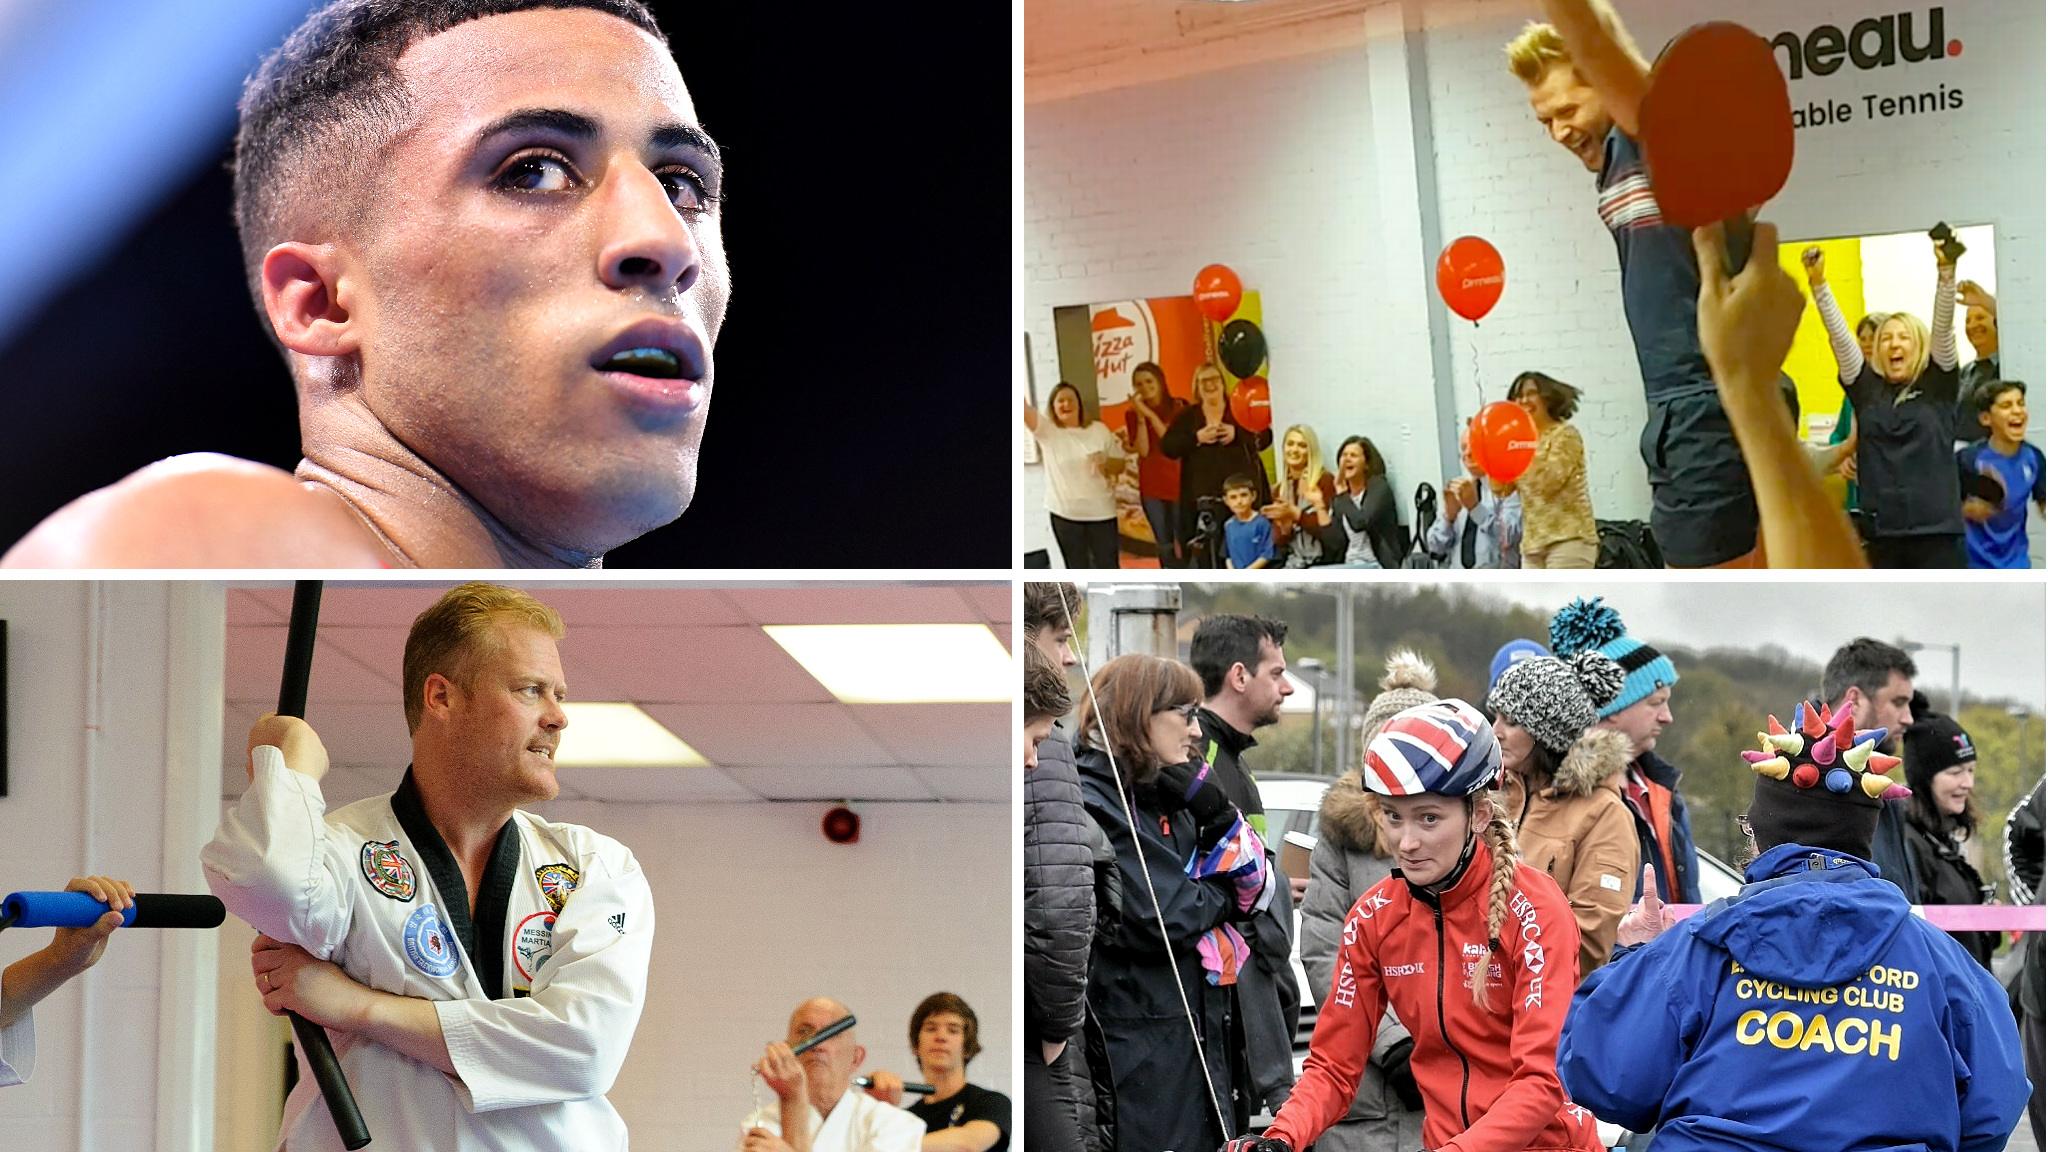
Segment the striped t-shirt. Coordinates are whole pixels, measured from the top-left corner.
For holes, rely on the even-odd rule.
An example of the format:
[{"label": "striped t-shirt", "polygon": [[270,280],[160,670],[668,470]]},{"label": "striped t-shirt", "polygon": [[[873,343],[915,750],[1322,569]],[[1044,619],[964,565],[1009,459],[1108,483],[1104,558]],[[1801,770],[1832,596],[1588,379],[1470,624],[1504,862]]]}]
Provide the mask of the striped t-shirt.
[{"label": "striped t-shirt", "polygon": [[1700,283],[1691,237],[1685,230],[1666,225],[1655,200],[1639,143],[1616,127],[1610,130],[1605,143],[1605,161],[1598,179],[1599,213],[1615,240],[1621,268],[1625,312],[1635,346],[1647,398],[1652,402],[1714,392],[1714,384],[1697,337],[1697,305]]}]

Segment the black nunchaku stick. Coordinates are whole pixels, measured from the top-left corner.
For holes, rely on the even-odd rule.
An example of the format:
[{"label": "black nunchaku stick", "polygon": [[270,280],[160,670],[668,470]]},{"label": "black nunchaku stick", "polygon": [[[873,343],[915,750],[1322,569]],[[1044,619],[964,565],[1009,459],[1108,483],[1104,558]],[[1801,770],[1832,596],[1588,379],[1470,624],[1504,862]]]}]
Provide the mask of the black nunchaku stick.
[{"label": "black nunchaku stick", "polygon": [[[304,1054],[316,1084],[329,1111],[345,1149],[362,1149],[372,1139],[330,1040],[323,1028],[293,1012],[288,1014],[300,1051]],[[323,583],[302,579],[295,584],[277,711],[278,715],[304,719]]]},{"label": "black nunchaku stick", "polygon": [[[854,1026],[856,1022],[856,1016],[848,1015],[826,1026],[792,1047],[792,1055],[799,1055]],[[916,1082],[905,1082],[903,1087],[906,1093],[918,1095],[930,1095],[936,1090],[933,1085]],[[863,1076],[854,1078],[854,1085],[864,1088],[873,1087],[871,1078]]]}]

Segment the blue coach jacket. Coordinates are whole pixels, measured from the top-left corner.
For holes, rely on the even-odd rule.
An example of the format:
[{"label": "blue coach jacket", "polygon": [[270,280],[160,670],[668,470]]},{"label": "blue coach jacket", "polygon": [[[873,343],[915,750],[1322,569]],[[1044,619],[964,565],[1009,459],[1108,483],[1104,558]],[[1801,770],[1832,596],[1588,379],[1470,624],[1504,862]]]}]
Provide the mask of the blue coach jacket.
[{"label": "blue coach jacket", "polygon": [[2028,1098],[2016,1026],[2001,987],[1954,940],[1911,914],[1904,895],[1861,858],[1790,844],[1773,848],[1750,865],[1744,888],[1641,947],[1621,951],[1580,985],[1562,1032],[1557,1065],[1570,1098],[1603,1119],[1642,1133],[1660,1124],[1656,1150],[1900,1152],[1991,1152],[2003,1148]]}]

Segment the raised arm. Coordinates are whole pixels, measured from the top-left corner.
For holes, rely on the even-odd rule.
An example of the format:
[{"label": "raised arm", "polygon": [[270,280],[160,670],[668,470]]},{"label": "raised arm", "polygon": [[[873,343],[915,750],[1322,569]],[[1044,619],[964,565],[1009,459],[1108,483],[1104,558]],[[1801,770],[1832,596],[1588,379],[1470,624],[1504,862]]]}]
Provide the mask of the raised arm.
[{"label": "raised arm", "polygon": [[1954,321],[1956,289],[1954,264],[1947,260],[1943,245],[1936,241],[1935,250],[1937,281],[1931,337],[1930,358],[1935,365],[1945,371],[1951,371],[1957,366],[1958,358],[1954,332]]},{"label": "raised arm", "polygon": [[237,916],[268,937],[300,946],[317,959],[330,960],[346,935],[352,918],[343,859],[354,848],[336,837],[325,819],[325,802],[319,783],[326,769],[326,755],[312,729],[299,719],[266,716],[251,730],[249,758],[250,785],[200,856],[210,890]]},{"label": "raised arm", "polygon": [[1618,127],[1631,138],[1638,135],[1640,107],[1649,85],[1650,68],[1607,0],[1542,0],[1543,13],[1565,42],[1575,67],[1601,98],[1603,105]]},{"label": "raised arm", "polygon": [[1839,381],[1847,388],[1860,375],[1864,366],[1862,351],[1833,297],[1826,279],[1824,254],[1818,246],[1810,246],[1801,254],[1811,291],[1837,361]]},{"label": "raised arm", "polygon": [[1694,238],[1702,276],[1698,326],[1702,345],[1757,496],[1766,553],[1773,567],[1852,568],[1867,566],[1858,538],[1838,503],[1829,499],[1787,420],[1777,380],[1804,307],[1795,283],[1767,257],[1778,249],[1776,226],[1758,222],[1754,251],[1750,264],[1732,281],[1724,271],[1725,242],[1719,223],[1697,230]]}]

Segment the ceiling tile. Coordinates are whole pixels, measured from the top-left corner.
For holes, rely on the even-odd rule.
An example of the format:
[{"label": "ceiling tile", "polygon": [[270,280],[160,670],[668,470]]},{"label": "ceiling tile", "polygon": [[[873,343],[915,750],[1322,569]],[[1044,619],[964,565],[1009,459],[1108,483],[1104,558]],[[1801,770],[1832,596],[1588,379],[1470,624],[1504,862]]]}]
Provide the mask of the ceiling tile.
[{"label": "ceiling tile", "polygon": [[[707,703],[745,702],[758,703],[830,702],[826,690],[756,626],[686,628],[598,628],[580,630],[575,640],[590,647],[580,666],[604,690],[604,698],[644,702]],[[572,691],[577,699],[601,698],[572,680]]]},{"label": "ceiling tile", "polygon": [[904,763],[922,765],[985,766],[998,770],[1010,762],[1013,740],[1010,703],[941,704],[849,705],[856,719]]},{"label": "ceiling tile", "polygon": [[854,720],[846,705],[834,703],[790,704],[726,704],[711,705],[645,704],[646,711],[716,765],[727,768],[742,766],[853,767],[894,761],[896,757]]},{"label": "ceiling tile", "polygon": [[1008,624],[1013,618],[1011,585],[1004,583],[961,585],[961,592],[981,614],[982,618],[991,623]]},{"label": "ceiling tile", "polygon": [[940,800],[957,802],[1008,803],[1012,797],[1012,770],[1006,766],[1000,769],[977,765],[966,767],[940,766],[917,766],[911,770],[929,786]]},{"label": "ceiling tile", "polygon": [[727,595],[758,624],[980,623],[984,617],[962,596],[960,585],[913,585],[878,583],[857,585],[735,588]]},{"label": "ceiling tile", "polygon": [[629,768],[573,768],[562,770],[560,776],[566,797],[572,793],[580,799],[614,802],[654,803],[710,802],[736,802],[759,800],[758,795],[719,769]]},{"label": "ceiling tile", "polygon": [[935,799],[933,790],[908,770],[901,767],[817,768],[752,767],[727,770],[734,778],[766,799],[778,800],[831,802],[869,800],[898,800],[919,801]]},{"label": "ceiling tile", "polygon": [[[352,649],[361,647],[356,638],[363,629],[329,629],[323,626],[315,645],[314,661],[309,676],[309,698],[357,703],[399,699],[397,663],[394,658],[389,674],[379,671],[379,665],[361,660]],[[228,700],[275,704],[278,694],[288,628],[283,625],[232,626],[227,630],[225,687]]]}]

